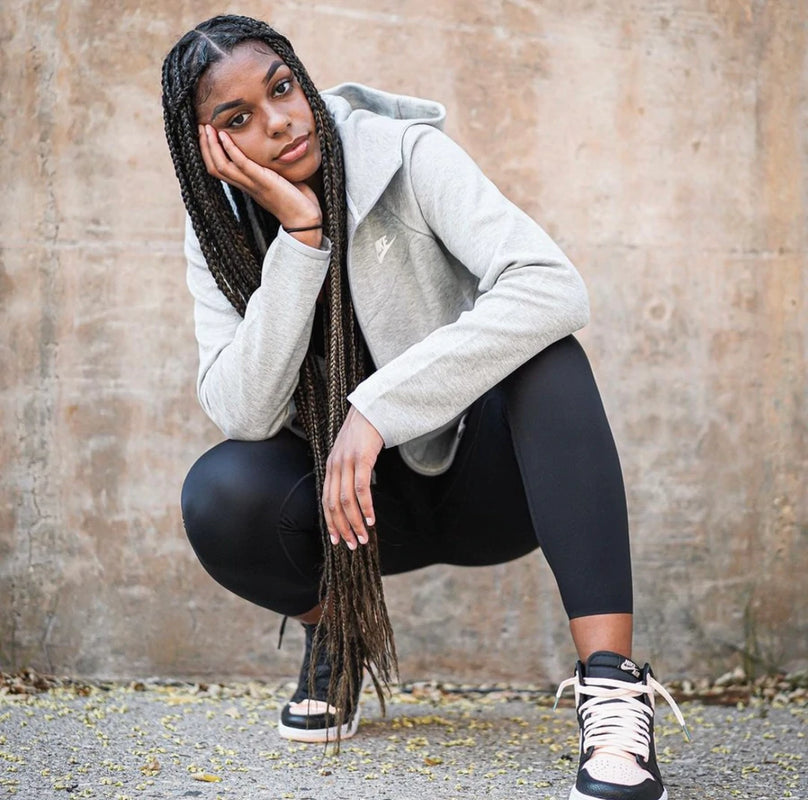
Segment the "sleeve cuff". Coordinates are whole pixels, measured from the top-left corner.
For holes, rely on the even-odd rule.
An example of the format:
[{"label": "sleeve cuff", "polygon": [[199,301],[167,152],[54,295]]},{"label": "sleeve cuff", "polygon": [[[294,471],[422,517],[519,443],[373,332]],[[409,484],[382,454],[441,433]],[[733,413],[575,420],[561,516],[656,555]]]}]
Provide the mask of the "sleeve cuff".
[{"label": "sleeve cuff", "polygon": [[293,236],[280,227],[278,231],[278,240],[286,246],[290,247],[299,253],[308,257],[320,260],[329,260],[331,252],[331,243],[327,236],[323,235],[320,248],[313,248],[301,242]]}]

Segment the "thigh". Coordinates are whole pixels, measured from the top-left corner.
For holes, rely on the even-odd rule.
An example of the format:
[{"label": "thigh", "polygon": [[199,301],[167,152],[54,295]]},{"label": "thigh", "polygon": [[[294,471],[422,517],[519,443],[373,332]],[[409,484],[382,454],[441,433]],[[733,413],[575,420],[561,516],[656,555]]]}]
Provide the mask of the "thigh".
[{"label": "thigh", "polygon": [[189,471],[182,492],[183,519],[189,540],[202,565],[222,585],[245,599],[280,613],[296,615],[308,611],[318,602],[322,549],[312,465],[307,443],[286,430],[271,439],[257,442],[225,441],[205,453]]},{"label": "thigh", "polygon": [[[298,616],[317,604],[323,559],[323,543],[310,448],[306,441],[284,430],[270,440],[252,442],[224,441],[204,454],[191,469],[182,490],[183,517],[188,538],[202,565],[217,581],[244,598],[281,613]],[[437,562],[431,531],[430,481],[408,470],[394,449],[382,452],[377,463],[378,480],[373,491],[382,574],[400,573]]]},{"label": "thigh", "polygon": [[471,408],[466,421],[466,427],[455,460],[447,473],[437,479],[434,512],[435,535],[441,551],[441,560],[446,563],[468,566],[479,566],[500,563],[520,557],[536,549],[538,545],[525,494],[522,477],[515,453],[506,412],[506,400],[503,388],[498,386],[483,395]]},{"label": "thigh", "polygon": [[381,570],[383,575],[398,574],[441,562],[442,554],[438,540],[434,509],[437,485],[435,479],[414,473],[402,460],[396,447],[380,452],[375,468],[376,481],[372,489],[377,521],[376,529],[378,538]]}]

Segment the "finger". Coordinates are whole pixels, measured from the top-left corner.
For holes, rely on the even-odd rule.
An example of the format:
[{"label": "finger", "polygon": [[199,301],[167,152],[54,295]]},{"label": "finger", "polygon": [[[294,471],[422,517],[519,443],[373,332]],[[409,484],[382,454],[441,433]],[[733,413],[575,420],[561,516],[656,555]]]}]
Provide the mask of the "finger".
[{"label": "finger", "polygon": [[216,129],[209,125],[204,125],[204,144],[207,149],[208,157],[206,164],[209,173],[213,176],[234,185],[243,186],[244,180],[241,171],[235,166],[222,147]]},{"label": "finger", "polygon": [[246,156],[225,131],[218,131],[217,141],[220,145],[224,153],[231,163],[235,164],[240,170],[246,174],[251,168],[260,172],[262,168]]},{"label": "finger", "polygon": [[228,161],[227,157],[220,145],[212,127],[208,125],[201,126],[200,139],[200,147],[205,165],[209,174],[221,180],[226,178],[222,170],[227,165]]},{"label": "finger", "polygon": [[210,150],[210,146],[207,133],[206,126],[200,124],[199,129],[199,141],[200,149],[205,166],[208,173],[218,177],[215,172],[215,167]]},{"label": "finger", "polygon": [[[323,502],[324,512],[331,523],[329,531],[332,541],[336,544],[342,539],[352,551],[357,548],[357,542],[350,524],[345,516],[340,496],[341,495],[342,471],[340,463],[333,459],[329,459],[331,463],[329,479],[324,486],[323,495]],[[335,543],[332,532],[337,533],[337,540]]]},{"label": "finger", "polygon": [[219,177],[215,149],[217,144],[211,134],[211,127],[208,125],[202,125],[200,135],[200,145],[205,163],[209,173],[213,174],[215,177]]},{"label": "finger", "polygon": [[343,513],[351,528],[352,537],[363,544],[367,544],[367,535],[363,516],[357,498],[355,486],[355,472],[356,462],[352,460],[343,465],[341,472],[340,491],[340,503]]},{"label": "finger", "polygon": [[[262,166],[247,156],[225,131],[219,131],[218,137],[224,152],[229,159],[240,171],[241,179],[247,189],[263,187],[267,189],[274,190],[278,185],[280,178],[273,170]],[[316,194],[307,185],[306,189],[312,194],[307,195],[317,204]]]},{"label": "finger", "polygon": [[329,489],[332,479],[332,473],[331,462],[329,458],[326,465],[326,470],[321,501],[327,530],[332,544],[336,545],[340,542],[340,537],[336,527],[332,510],[333,504],[330,499]]},{"label": "finger", "polygon": [[210,125],[206,125],[206,131],[208,144],[211,155],[211,159],[220,177],[232,179],[234,173],[233,162],[223,148],[220,136],[218,131]]},{"label": "finger", "polygon": [[364,527],[372,527],[375,523],[375,515],[372,498],[371,485],[372,468],[370,464],[363,462],[359,462],[356,466],[354,478],[354,489],[362,517],[363,526],[362,533],[359,537],[360,543],[367,543],[367,532]]}]

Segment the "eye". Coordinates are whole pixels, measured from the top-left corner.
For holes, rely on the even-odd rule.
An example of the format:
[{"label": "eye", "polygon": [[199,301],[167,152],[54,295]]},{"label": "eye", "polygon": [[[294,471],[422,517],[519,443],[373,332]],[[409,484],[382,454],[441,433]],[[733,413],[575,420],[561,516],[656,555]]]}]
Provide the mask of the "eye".
[{"label": "eye", "polygon": [[279,81],[275,86],[272,93],[276,96],[282,96],[287,94],[292,91],[294,86],[292,78],[286,78]]},{"label": "eye", "polygon": [[237,129],[244,126],[247,122],[251,115],[247,112],[240,112],[228,121],[227,127]]}]

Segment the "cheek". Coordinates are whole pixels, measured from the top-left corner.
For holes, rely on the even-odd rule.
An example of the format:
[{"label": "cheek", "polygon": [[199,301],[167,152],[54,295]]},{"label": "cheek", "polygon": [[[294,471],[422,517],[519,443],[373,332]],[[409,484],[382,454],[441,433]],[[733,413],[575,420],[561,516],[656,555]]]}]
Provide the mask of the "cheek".
[{"label": "cheek", "polygon": [[239,137],[236,143],[244,155],[251,160],[262,165],[266,165],[267,157],[267,137],[256,131],[251,131]]}]

